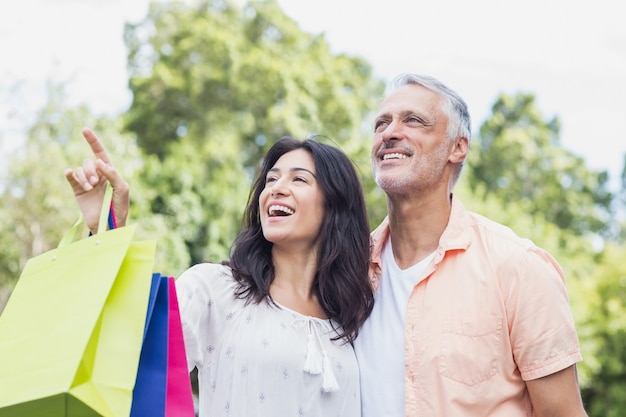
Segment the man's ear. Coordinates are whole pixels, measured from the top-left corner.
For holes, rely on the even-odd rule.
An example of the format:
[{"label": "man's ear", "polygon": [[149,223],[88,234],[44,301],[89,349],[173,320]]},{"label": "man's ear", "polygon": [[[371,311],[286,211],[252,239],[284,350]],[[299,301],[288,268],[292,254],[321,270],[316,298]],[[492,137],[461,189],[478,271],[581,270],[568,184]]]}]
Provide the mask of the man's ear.
[{"label": "man's ear", "polygon": [[468,138],[462,137],[457,137],[454,142],[454,148],[453,148],[449,159],[451,163],[459,163],[463,162],[467,158],[469,150],[469,142]]}]

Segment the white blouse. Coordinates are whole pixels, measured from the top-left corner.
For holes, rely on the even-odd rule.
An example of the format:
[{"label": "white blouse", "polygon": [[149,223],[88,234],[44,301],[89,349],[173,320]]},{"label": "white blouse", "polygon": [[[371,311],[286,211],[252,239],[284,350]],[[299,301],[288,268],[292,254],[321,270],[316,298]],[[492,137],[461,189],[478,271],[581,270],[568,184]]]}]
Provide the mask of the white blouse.
[{"label": "white blouse", "polygon": [[330,321],[304,315],[284,307],[276,307],[264,302],[258,304],[235,298],[236,283],[229,268],[220,264],[204,263],[190,268],[179,277],[176,282],[189,369],[198,368],[200,417],[360,417],[360,394],[358,365],[352,346],[343,340],[331,341],[336,335]]}]

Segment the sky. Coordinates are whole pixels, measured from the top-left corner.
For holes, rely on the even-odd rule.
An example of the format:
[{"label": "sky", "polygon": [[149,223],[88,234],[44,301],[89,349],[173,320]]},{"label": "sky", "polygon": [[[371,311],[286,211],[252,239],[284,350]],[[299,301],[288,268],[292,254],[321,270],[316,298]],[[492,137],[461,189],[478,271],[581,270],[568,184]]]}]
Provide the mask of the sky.
[{"label": "sky", "polygon": [[[281,7],[306,32],[324,35],[334,53],[343,53],[364,58],[372,65],[375,75],[387,81],[400,72],[416,72],[435,76],[462,95],[469,105],[475,133],[490,113],[491,107],[499,94],[533,93],[545,120],[557,115],[562,124],[561,140],[564,147],[585,159],[589,168],[610,170],[613,186],[617,187],[626,147],[626,34],[620,0],[527,0],[520,2],[501,0],[439,0],[433,1],[401,0],[277,0]],[[127,87],[126,50],[123,40],[124,22],[139,22],[147,13],[149,0],[2,0],[0,7],[0,150],[17,146],[25,128],[45,102],[47,82],[65,82],[69,105],[85,103],[94,113],[116,115],[128,108],[131,98]]]}]

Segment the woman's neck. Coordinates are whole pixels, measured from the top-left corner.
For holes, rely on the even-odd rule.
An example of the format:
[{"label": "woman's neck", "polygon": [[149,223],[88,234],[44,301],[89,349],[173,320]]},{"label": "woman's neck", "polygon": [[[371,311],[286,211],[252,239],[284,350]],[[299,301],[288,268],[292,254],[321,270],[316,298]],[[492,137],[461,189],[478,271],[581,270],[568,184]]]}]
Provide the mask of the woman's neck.
[{"label": "woman's neck", "polygon": [[272,251],[275,275],[274,279],[270,287],[270,293],[273,299],[278,303],[288,308],[305,315],[322,318],[327,318],[317,298],[317,293],[313,287],[317,265],[317,257],[315,251],[300,252],[296,253],[277,250]]}]

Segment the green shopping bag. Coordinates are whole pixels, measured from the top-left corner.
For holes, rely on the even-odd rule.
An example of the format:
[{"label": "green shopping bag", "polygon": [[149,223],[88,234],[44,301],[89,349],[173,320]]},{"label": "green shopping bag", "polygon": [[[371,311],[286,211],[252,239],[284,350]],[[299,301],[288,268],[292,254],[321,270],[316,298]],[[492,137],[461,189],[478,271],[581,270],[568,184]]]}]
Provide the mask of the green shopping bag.
[{"label": "green shopping bag", "polygon": [[106,231],[106,221],[112,191],[107,187],[98,233],[82,240],[74,241],[73,236],[81,222],[77,223],[61,241],[58,248],[33,258],[28,261],[0,318],[0,417],[82,417],[101,416],[110,417],[129,416],[142,341],[151,281],[156,242],[148,241],[134,242],[135,226],[128,226]]}]

